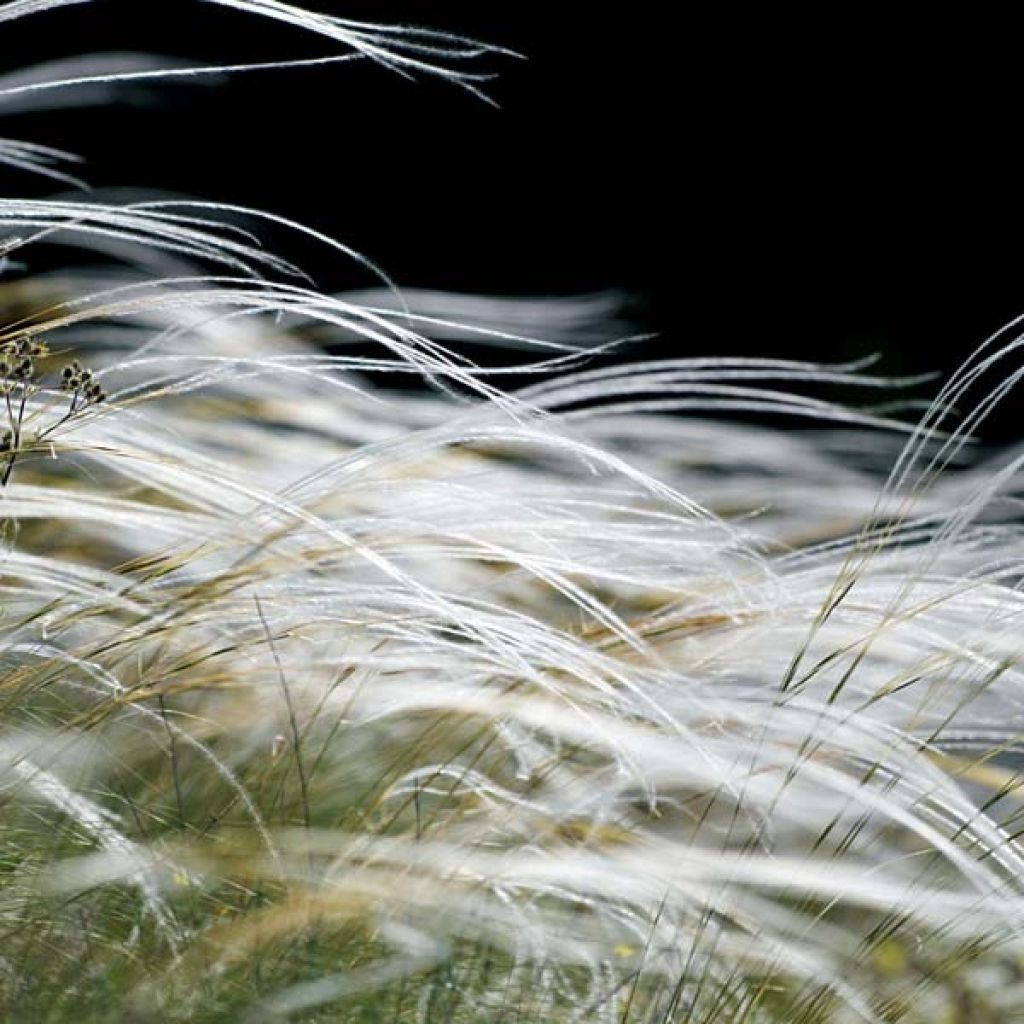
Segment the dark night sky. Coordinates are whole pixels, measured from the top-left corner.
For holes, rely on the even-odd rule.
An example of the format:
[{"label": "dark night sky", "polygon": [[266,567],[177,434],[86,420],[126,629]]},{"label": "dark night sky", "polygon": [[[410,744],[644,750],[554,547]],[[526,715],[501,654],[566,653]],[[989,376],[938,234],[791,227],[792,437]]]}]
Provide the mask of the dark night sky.
[{"label": "dark night sky", "polygon": [[[72,148],[88,156],[93,184],[149,186],[272,209],[330,232],[378,262],[401,284],[511,293],[559,293],[617,286],[635,295],[640,325],[660,331],[659,352],[675,354],[760,354],[836,360],[883,349],[890,371],[948,367],[993,329],[1024,309],[1021,263],[1020,79],[1010,26],[959,12],[896,21],[888,8],[829,6],[829,15],[756,13],[729,4],[707,9],[640,2],[610,9],[565,3],[358,3],[318,0],[323,12],[452,28],[518,50],[529,60],[492,59],[494,109],[442,82],[409,82],[367,64],[247,75],[219,88],[168,87],[163,106],[125,106],[107,112],[5,120],[3,133]],[[321,54],[326,48],[298,33],[182,0],[113,0],[4,29],[3,64],[84,50],[129,47],[209,59],[244,60]],[[328,289],[369,284],[355,269],[301,253]],[[40,190],[37,183],[1,172],[4,191]]]}]

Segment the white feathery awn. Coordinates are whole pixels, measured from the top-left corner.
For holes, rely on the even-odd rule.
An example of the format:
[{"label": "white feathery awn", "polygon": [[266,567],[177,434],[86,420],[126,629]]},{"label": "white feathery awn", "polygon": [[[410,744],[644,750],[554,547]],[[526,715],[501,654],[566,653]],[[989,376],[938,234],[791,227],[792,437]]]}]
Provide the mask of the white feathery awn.
[{"label": "white feathery awn", "polygon": [[[595,362],[619,313],[614,298],[487,300],[383,288],[323,295],[294,266],[259,247],[260,221],[303,232],[350,260],[348,247],[300,224],[226,204],[162,200],[122,202],[73,193],[50,200],[0,198],[0,524],[3,540],[0,586],[0,1015],[16,1021],[393,1021],[432,1024],[979,1022],[1024,1019],[1024,858],[1020,772],[1024,703],[1020,450],[980,457],[968,438],[1019,381],[1017,324],[982,345],[915,424],[909,383],[873,374],[869,365],[825,366],[762,358]],[[335,49],[319,63],[367,60],[407,76],[436,75],[480,95],[504,50],[437,31],[362,24],[271,0],[204,0],[319,35]],[[127,83],[311,63],[216,66],[122,54],[81,56],[0,77],[0,113],[105,102]],[[2,138],[0,161],[72,188],[86,172],[61,148]],[[519,349],[533,384],[513,391],[457,351],[465,338]],[[92,0],[10,0],[0,6],[0,33],[17,20]],[[406,392],[372,383],[380,372],[429,381],[430,391]],[[62,245],[61,270],[33,273],[36,249]],[[862,408],[832,400],[837,388],[866,394]]]}]

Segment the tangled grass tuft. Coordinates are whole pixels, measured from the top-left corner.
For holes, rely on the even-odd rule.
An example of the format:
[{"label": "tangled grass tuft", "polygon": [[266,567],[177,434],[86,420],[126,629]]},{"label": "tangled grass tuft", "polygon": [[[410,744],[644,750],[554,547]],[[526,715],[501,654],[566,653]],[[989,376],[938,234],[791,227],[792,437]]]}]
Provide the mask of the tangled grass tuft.
[{"label": "tangled grass tuft", "polygon": [[[87,267],[0,278],[0,525],[4,534],[0,575],[0,998],[11,1021],[145,1021],[654,1022],[997,1021],[1024,1019],[1024,850],[1021,845],[1022,624],[1019,452],[976,457],[965,442],[1022,371],[1003,371],[1020,343],[1011,329],[982,346],[913,425],[895,408],[829,401],[830,388],[887,394],[896,383],[865,371],[770,360],[687,359],[605,366],[584,342],[615,310],[602,296],[542,304],[379,293],[319,295],[237,226],[235,207],[162,202],[119,204],[80,198],[0,201],[3,255],[55,240],[92,250]],[[353,55],[478,89],[482,45],[432,32],[355,24],[269,0],[210,0],[317,32]],[[70,81],[95,101],[126,80],[210,69],[157,67],[136,56],[109,68],[90,58],[0,79],[0,110],[41,103]],[[536,384],[514,391],[440,342],[466,336],[521,347]],[[0,160],[62,175],[60,150],[4,140]],[[2,23],[85,0],[9,0],[0,9]],[[432,393],[374,386],[380,373],[422,376]]]}]

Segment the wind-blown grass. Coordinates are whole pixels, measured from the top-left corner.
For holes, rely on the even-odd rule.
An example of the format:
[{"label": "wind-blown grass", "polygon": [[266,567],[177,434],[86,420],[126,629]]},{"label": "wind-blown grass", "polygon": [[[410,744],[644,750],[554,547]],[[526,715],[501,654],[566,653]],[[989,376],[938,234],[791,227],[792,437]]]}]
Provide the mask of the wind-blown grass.
[{"label": "wind-blown grass", "polygon": [[[237,225],[237,207],[159,202],[122,204],[79,198],[0,201],[0,248],[32,267],[32,245],[58,243],[91,249],[89,267],[0,278],[0,346],[40,348],[26,376],[6,375],[0,642],[0,993],[10,1020],[559,1022],[1008,1021],[1024,1015],[1024,853],[1019,840],[1023,609],[1017,451],[980,458],[965,441],[1021,372],[1002,371],[1020,345],[1011,327],[977,351],[915,424],[906,386],[860,366],[828,367],[765,359],[684,359],[606,366],[595,357],[616,310],[607,297],[519,304],[390,291],[324,296]],[[212,1],[319,33],[351,53],[405,73],[437,73],[476,90],[480,80],[462,66],[489,48],[438,33],[360,25],[267,0]],[[514,391],[441,340],[520,347],[532,384]],[[109,73],[89,57],[64,77],[93,91],[169,70],[124,57]],[[75,358],[92,370],[106,400],[72,401],[59,372]],[[58,150],[4,140],[0,160],[50,173]],[[0,83],[0,104],[69,97],[45,71],[46,89]],[[0,7],[0,24],[72,2],[16,0]],[[428,392],[378,387],[379,374],[428,380]]]}]

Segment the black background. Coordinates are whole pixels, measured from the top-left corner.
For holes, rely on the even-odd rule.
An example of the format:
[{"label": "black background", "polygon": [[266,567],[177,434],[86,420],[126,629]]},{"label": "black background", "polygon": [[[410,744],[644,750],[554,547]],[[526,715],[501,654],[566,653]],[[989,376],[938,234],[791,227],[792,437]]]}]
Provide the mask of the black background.
[{"label": "black background", "polygon": [[[212,87],[171,85],[134,93],[117,109],[5,118],[2,133],[68,147],[85,155],[92,184],[149,187],[266,208],[311,224],[365,253],[402,285],[512,294],[558,294],[618,287],[633,296],[636,325],[660,334],[646,349],[664,355],[755,354],[837,361],[883,351],[886,371],[947,370],[1024,307],[1021,273],[1021,67],[1011,22],[958,10],[894,17],[891,7],[829,6],[828,14],[643,3],[611,6],[540,3],[354,3],[319,0],[308,5],[327,13],[451,29],[516,50],[528,59],[493,57],[481,67],[499,75],[485,87],[498,110],[445,82],[406,80],[365,62],[319,69],[255,73]],[[141,49],[208,60],[258,60],[329,53],[330,47],[290,29],[186,0],[109,0],[4,26],[0,54],[4,67],[89,50]],[[373,284],[357,267],[305,249],[296,254],[327,289]],[[41,194],[48,188],[23,175],[0,171],[5,194]],[[1012,402],[995,432],[1016,433]]]}]

